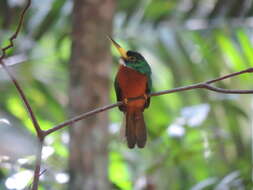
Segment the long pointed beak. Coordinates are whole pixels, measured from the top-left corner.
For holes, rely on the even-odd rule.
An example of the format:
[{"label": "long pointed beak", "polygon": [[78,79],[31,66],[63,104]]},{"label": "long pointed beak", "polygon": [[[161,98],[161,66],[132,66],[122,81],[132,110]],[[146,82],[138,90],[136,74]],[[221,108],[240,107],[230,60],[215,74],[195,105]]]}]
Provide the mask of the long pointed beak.
[{"label": "long pointed beak", "polygon": [[127,59],[128,58],[127,53],[128,52],[124,49],[115,41],[109,36],[107,36],[110,41],[111,41],[114,46],[119,52],[123,59]]}]

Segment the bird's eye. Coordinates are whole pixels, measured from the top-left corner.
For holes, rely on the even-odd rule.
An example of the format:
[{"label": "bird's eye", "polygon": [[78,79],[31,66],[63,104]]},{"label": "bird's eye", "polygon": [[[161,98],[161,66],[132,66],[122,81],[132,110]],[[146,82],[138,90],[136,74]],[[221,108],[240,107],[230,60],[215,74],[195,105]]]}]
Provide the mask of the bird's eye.
[{"label": "bird's eye", "polygon": [[136,61],[136,57],[131,56],[130,58],[129,56],[129,60],[132,61]]}]

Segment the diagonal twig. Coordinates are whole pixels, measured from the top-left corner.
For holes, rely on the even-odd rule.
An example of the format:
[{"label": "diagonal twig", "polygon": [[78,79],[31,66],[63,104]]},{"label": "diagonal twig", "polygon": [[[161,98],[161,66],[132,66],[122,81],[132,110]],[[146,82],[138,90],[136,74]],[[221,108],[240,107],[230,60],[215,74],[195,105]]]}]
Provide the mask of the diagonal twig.
[{"label": "diagonal twig", "polygon": [[86,118],[90,116],[113,108],[119,106],[123,104],[123,102],[117,102],[117,103],[98,108],[88,112],[84,113],[72,118],[72,119],[66,121],[48,130],[44,131],[45,132],[45,136],[49,135],[49,134],[54,132],[64,127],[72,124],[76,122]]},{"label": "diagonal twig", "polygon": [[1,64],[3,68],[11,79],[13,84],[14,84],[20,96],[24,103],[25,107],[26,107],[32,121],[34,127],[36,131],[38,138],[39,136],[40,142],[44,137],[43,132],[40,127],[35,115],[28,100],[23,91],[22,88],[18,82],[15,77],[10,70],[4,63],[0,61],[0,65]]},{"label": "diagonal twig", "polygon": [[210,84],[215,82],[229,78],[242,74],[247,73],[252,73],[253,72],[253,68],[249,68],[238,72],[233,73],[220,77],[216,79],[210,80],[204,83],[209,84]]},{"label": "diagonal twig", "polygon": [[[11,48],[14,47],[14,41],[17,37],[20,31],[23,24],[24,18],[25,15],[27,11],[31,4],[31,0],[28,0],[26,5],[22,12],[21,13],[19,22],[15,32],[9,39],[9,45],[8,45],[5,47],[0,50],[2,50],[2,54],[0,58],[1,61],[4,57],[5,59],[6,53],[6,51]],[[0,63],[1,65],[3,62]]]},{"label": "diagonal twig", "polygon": [[6,55],[6,51],[11,48],[14,47],[14,41],[17,37],[20,31],[24,21],[24,17],[31,4],[31,0],[27,0],[27,2],[24,8],[21,13],[17,28],[15,32],[9,39],[10,44],[0,50],[2,50],[2,54],[0,58],[0,64],[6,72],[11,79],[17,90],[26,107],[31,119],[35,129],[38,137],[40,140],[41,142],[44,137],[43,132],[40,127],[37,120],[35,115],[32,109],[28,100],[25,95],[25,94],[22,89],[15,77],[10,70],[5,64],[3,61]]}]

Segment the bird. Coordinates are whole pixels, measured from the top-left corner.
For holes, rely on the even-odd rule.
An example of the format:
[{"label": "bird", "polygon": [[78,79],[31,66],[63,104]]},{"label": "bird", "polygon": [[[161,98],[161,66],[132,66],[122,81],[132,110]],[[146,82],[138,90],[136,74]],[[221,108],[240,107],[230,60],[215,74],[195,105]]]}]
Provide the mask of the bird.
[{"label": "bird", "polygon": [[136,145],[140,148],[144,148],[147,140],[147,131],[146,126],[143,115],[144,109],[148,108],[150,104],[150,94],[152,86],[151,71],[151,67],[145,59],[141,54],[135,51],[129,50],[127,51],[123,48],[114,40],[109,36],[108,37],[116,49],[117,49],[121,56],[119,60],[119,66],[114,82],[114,86],[116,94],[117,101],[121,101],[124,103],[119,106],[119,110],[123,112],[125,116],[126,125],[125,132],[128,148],[132,149]]}]

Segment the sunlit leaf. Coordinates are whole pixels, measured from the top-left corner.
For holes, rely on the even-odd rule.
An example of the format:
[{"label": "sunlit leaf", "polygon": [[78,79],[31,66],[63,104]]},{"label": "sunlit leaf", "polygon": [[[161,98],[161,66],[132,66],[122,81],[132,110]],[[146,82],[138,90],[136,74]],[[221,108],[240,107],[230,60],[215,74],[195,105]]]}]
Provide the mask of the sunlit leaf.
[{"label": "sunlit leaf", "polygon": [[130,190],[132,185],[130,179],[129,170],[128,172],[127,166],[123,160],[122,156],[116,152],[111,152],[110,155],[109,176],[110,180],[123,190]]},{"label": "sunlit leaf", "polygon": [[237,49],[237,48],[232,40],[222,32],[220,31],[221,32],[217,32],[216,35],[217,41],[221,49],[224,53],[224,58],[227,59],[227,63],[230,64],[229,66],[237,70],[241,70],[246,68],[247,65],[246,64],[241,56],[240,52]]},{"label": "sunlit leaf", "polygon": [[245,30],[238,30],[237,32],[237,36],[240,43],[242,49],[244,53],[247,58],[247,60],[251,65],[252,67],[253,65],[253,56],[252,51],[253,53],[253,47],[252,43],[249,38],[249,37],[246,32]]}]

